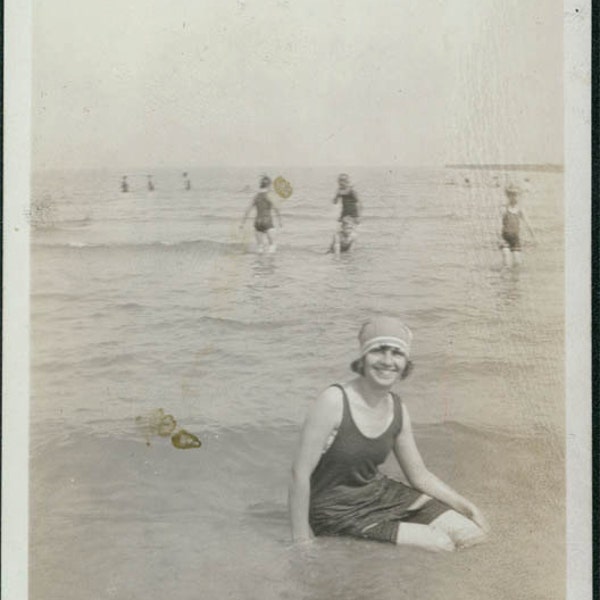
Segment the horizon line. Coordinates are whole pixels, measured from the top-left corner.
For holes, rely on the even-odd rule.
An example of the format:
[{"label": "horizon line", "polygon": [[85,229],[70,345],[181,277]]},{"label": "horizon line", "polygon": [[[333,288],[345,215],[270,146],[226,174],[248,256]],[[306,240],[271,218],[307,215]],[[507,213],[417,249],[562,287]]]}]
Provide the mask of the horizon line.
[{"label": "horizon line", "polygon": [[335,164],[321,165],[299,164],[278,165],[274,164],[253,165],[231,164],[211,164],[178,166],[174,165],[139,165],[119,166],[115,165],[105,166],[36,166],[32,164],[31,172],[40,171],[101,170],[112,171],[139,171],[152,169],[161,170],[179,170],[183,173],[195,169],[254,169],[258,171],[272,169],[292,169],[296,168],[309,169],[343,169],[387,168],[391,169],[430,168],[535,168],[544,167],[564,170],[564,164],[557,162],[498,163],[485,162],[463,162],[461,163],[432,163],[410,164],[379,164],[375,165],[361,164]]}]

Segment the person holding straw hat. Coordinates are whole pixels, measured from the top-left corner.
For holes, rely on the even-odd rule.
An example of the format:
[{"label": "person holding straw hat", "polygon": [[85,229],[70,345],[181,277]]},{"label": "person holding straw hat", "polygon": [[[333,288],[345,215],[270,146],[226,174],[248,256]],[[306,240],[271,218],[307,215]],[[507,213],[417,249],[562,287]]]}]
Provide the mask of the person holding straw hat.
[{"label": "person holding straw hat", "polygon": [[[482,542],[489,529],[486,519],[477,507],[440,480],[427,469],[416,446],[407,408],[391,388],[410,373],[412,366],[410,359],[412,333],[406,325],[394,317],[377,316],[364,323],[359,332],[360,354],[350,367],[358,376],[343,385],[333,385],[323,392],[309,410],[302,432],[299,449],[293,465],[289,496],[290,512],[293,541],[301,543],[322,535],[347,536],[401,545],[411,545],[435,551],[449,551]],[[393,451],[409,485],[381,474],[379,467]]]}]

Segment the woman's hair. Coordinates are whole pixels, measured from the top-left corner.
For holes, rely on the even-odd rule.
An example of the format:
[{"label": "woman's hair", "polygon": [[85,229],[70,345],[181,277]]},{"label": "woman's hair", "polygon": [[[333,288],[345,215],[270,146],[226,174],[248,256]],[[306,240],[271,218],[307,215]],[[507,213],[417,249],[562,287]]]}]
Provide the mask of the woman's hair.
[{"label": "woman's hair", "polygon": [[[361,357],[356,363],[352,365],[352,370],[358,374],[364,377],[364,357]],[[406,379],[410,374],[414,368],[414,363],[409,359],[408,359],[405,367],[401,375],[401,379]]]},{"label": "woman's hair", "polygon": [[266,175],[262,177],[260,181],[260,188],[263,189],[268,187],[271,183],[271,179],[267,176]]}]

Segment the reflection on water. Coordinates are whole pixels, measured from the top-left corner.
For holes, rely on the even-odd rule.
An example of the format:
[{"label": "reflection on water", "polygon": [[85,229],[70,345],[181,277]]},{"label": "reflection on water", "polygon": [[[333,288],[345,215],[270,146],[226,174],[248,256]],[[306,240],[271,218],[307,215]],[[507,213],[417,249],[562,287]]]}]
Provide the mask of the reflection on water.
[{"label": "reflection on water", "polygon": [[255,256],[251,266],[253,278],[262,280],[265,277],[274,275],[276,272],[276,255],[267,253],[257,253]]},{"label": "reflection on water", "polygon": [[508,268],[503,268],[499,271],[498,284],[498,298],[505,307],[508,307],[517,303],[522,299],[523,291],[521,284],[521,280],[523,267],[510,267]]}]

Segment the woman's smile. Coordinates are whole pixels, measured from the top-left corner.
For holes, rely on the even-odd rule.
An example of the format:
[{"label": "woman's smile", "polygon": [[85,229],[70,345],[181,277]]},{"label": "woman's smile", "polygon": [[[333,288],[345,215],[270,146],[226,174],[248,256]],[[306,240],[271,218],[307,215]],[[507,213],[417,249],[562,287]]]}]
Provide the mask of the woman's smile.
[{"label": "woman's smile", "polygon": [[397,348],[389,346],[379,346],[369,351],[364,357],[364,368],[365,376],[374,383],[381,385],[389,385],[395,381],[403,372],[407,363],[407,359],[403,352]]}]

